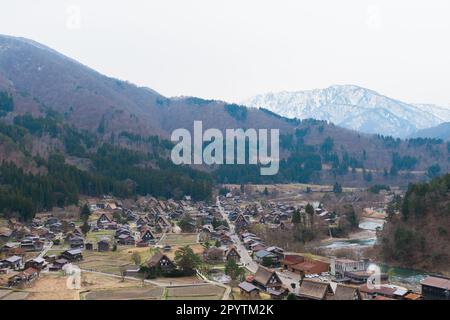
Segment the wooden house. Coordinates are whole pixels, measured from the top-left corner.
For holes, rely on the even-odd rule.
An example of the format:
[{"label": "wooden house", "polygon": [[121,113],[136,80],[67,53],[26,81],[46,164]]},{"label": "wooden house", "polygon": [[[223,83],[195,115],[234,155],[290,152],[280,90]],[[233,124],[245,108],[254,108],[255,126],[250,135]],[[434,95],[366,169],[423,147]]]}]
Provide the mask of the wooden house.
[{"label": "wooden house", "polygon": [[145,228],[141,233],[140,240],[140,242],[147,243],[149,243],[155,240],[155,238],[153,234],[149,228]]},{"label": "wooden house", "polygon": [[250,299],[255,299],[253,298],[259,297],[260,289],[251,283],[244,281],[245,282],[241,282],[238,286],[239,287],[241,296],[246,297]]},{"label": "wooden house", "polygon": [[344,285],[342,284],[337,284],[336,288],[333,294],[328,294],[327,296],[327,300],[362,300],[362,296],[360,292],[358,287]]},{"label": "wooden house", "polygon": [[225,258],[227,261],[234,260],[235,262],[239,262],[241,257],[236,248],[234,245],[232,245],[226,250],[225,254]]},{"label": "wooden house", "polygon": [[164,272],[173,271],[176,267],[176,266],[172,260],[167,257],[168,256],[160,252],[158,252],[149,259],[146,264],[150,268],[156,268]]},{"label": "wooden house", "polygon": [[8,279],[8,286],[11,287],[30,283],[36,279],[39,275],[39,271],[31,267],[26,269],[22,272],[18,274],[14,275]]},{"label": "wooden house", "polygon": [[450,279],[442,277],[429,276],[421,281],[422,296],[426,300],[450,300]]},{"label": "wooden house", "polygon": [[135,245],[135,241],[134,237],[129,234],[121,234],[117,239],[117,243],[121,245]]},{"label": "wooden house", "polygon": [[42,270],[46,265],[46,261],[44,258],[40,257],[36,257],[36,258],[26,261],[25,266],[26,270],[28,268],[33,268],[37,270]]},{"label": "wooden house", "polygon": [[97,220],[97,226],[100,228],[105,228],[107,225],[112,223],[113,221],[112,215],[109,213],[103,212]]},{"label": "wooden house", "polygon": [[67,260],[71,262],[83,260],[82,251],[79,249],[70,249],[72,250],[68,250],[61,253],[60,258],[66,259]]},{"label": "wooden house", "polygon": [[67,259],[61,258],[56,260],[50,265],[49,266],[49,271],[58,271],[62,270],[63,266],[70,262]]},{"label": "wooden house", "polygon": [[10,257],[9,257],[1,261],[3,266],[4,267],[9,268],[13,270],[18,270],[22,268],[23,264],[23,258],[19,256],[15,255]]},{"label": "wooden house", "polygon": [[101,252],[106,252],[110,250],[110,244],[108,240],[106,239],[102,239],[97,243],[98,251]]},{"label": "wooden house", "polygon": [[282,288],[282,281],[274,270],[261,266],[259,266],[256,273],[255,274],[254,279],[255,285],[256,285],[265,290],[269,288],[276,290],[278,290]]},{"label": "wooden house", "polygon": [[328,282],[324,282],[308,279],[303,279],[303,280],[297,290],[296,294],[299,299],[304,300],[326,300],[327,295],[333,295],[333,290]]}]

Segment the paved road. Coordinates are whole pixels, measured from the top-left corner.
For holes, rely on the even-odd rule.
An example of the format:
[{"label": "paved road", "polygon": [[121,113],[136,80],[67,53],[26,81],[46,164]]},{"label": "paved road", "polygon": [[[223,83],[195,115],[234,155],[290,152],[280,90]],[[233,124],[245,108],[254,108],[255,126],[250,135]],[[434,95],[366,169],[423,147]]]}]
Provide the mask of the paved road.
[{"label": "paved road", "polygon": [[218,196],[217,201],[217,205],[220,212],[224,220],[228,222],[230,229],[231,238],[236,246],[237,250],[241,257],[241,261],[243,264],[250,272],[254,273],[258,270],[258,265],[252,258],[236,233],[234,224],[230,221],[222,206]]},{"label": "paved road", "polygon": [[[220,202],[219,197],[217,197],[217,205],[219,210],[222,215],[223,219],[227,221],[230,227],[231,238],[236,246],[239,253],[241,257],[241,261],[246,268],[252,273],[256,273],[258,267],[258,263],[252,259],[252,258],[236,233],[234,225],[229,219],[222,206]],[[277,274],[285,286],[292,292],[293,290],[291,285],[292,283],[299,284],[300,276],[290,273],[284,273],[277,271]]]}]

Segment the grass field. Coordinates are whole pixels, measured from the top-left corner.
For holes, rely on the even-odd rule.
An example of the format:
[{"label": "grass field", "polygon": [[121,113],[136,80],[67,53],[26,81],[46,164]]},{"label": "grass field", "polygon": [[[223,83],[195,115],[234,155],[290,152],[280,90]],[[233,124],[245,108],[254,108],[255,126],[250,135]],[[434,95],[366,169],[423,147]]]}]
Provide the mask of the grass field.
[{"label": "grass field", "polygon": [[141,263],[143,263],[153,255],[153,251],[147,247],[142,248],[128,247],[121,247],[116,251],[103,252],[93,251],[83,251],[83,260],[76,264],[82,269],[92,270],[102,272],[120,275],[122,269],[135,264],[132,260],[132,256],[134,252],[138,252],[141,257]]},{"label": "grass field", "polygon": [[239,288],[233,288],[231,294],[233,298],[233,300],[268,300],[271,298],[269,294],[262,292],[260,292],[259,296],[250,298],[249,297],[245,295],[241,295],[240,290]]},{"label": "grass field", "polygon": [[9,294],[4,295],[0,300],[25,300],[28,298],[29,294],[28,292],[18,292],[10,291]]},{"label": "grass field", "polygon": [[[197,243],[198,244],[194,244],[188,245],[194,252],[195,253],[200,255],[204,252],[204,248],[201,244]],[[177,246],[172,246],[172,249],[168,252],[164,252],[170,259],[174,259],[175,257],[175,252],[184,245],[175,245]]]},{"label": "grass field", "polygon": [[49,273],[47,274],[41,274],[39,278],[33,283],[31,287],[26,289],[27,299],[32,300],[80,300],[80,293],[83,298],[88,292],[110,292],[123,290],[128,288],[132,291],[137,289],[142,290],[146,290],[159,289],[159,287],[152,285],[141,286],[141,282],[136,280],[128,280],[122,281],[121,277],[114,277],[105,275],[83,272],[81,275],[81,288],[76,290],[67,288],[67,277],[60,274]]},{"label": "grass field", "polygon": [[161,299],[164,289],[163,287],[137,287],[135,288],[130,288],[111,290],[104,290],[88,292],[83,296],[87,300],[156,300]]},{"label": "grass field", "polygon": [[103,238],[107,238],[111,240],[114,239],[115,231],[116,230],[101,230],[97,232],[88,232],[86,236],[86,241],[84,242],[90,242],[94,244],[94,246],[96,245],[98,241],[102,240]]},{"label": "grass field", "polygon": [[217,300],[221,299],[224,293],[225,289],[214,285],[206,284],[205,285],[195,286],[187,286],[183,287],[167,288],[167,292],[166,296],[167,300]]},{"label": "grass field", "polygon": [[198,243],[197,238],[198,240],[198,234],[182,233],[178,234],[166,234],[159,243],[161,245],[169,245],[173,246],[177,245],[180,246]]}]

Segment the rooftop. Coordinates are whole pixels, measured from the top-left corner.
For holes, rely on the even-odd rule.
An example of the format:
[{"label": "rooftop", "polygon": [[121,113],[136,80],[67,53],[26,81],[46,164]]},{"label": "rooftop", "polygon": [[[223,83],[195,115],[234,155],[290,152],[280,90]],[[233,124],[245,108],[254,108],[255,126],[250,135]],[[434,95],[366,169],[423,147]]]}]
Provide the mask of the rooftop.
[{"label": "rooftop", "polygon": [[420,282],[423,285],[440,288],[443,289],[450,289],[450,279],[443,278],[437,277],[429,276]]}]

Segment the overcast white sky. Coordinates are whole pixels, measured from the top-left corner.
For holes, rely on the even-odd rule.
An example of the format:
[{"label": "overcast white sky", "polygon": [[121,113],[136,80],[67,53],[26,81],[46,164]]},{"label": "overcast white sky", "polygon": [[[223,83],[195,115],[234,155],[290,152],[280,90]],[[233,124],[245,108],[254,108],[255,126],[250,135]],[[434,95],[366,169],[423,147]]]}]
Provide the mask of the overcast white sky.
[{"label": "overcast white sky", "polygon": [[233,101],[239,101],[258,93],[301,90],[326,87],[333,84],[355,84],[373,89],[389,96],[409,102],[423,102],[450,105],[450,1],[446,0],[312,0],[308,1],[290,0],[122,0],[3,0],[0,9],[0,33],[30,38],[43,43],[105,74],[150,87],[167,96],[189,95]]}]

